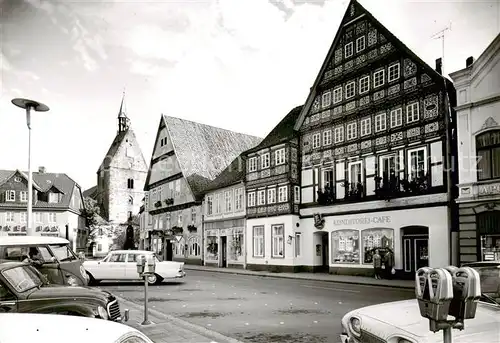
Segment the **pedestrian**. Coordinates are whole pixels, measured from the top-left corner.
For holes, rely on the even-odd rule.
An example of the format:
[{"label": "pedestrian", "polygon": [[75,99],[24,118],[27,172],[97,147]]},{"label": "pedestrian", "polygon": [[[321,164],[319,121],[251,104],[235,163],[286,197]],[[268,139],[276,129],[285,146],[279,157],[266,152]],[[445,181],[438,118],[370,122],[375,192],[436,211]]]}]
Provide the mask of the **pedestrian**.
[{"label": "pedestrian", "polygon": [[381,278],[382,259],[379,253],[378,249],[376,249],[374,254],[372,258],[373,260],[373,264],[375,275],[375,279],[381,279]]},{"label": "pedestrian", "polygon": [[394,263],[394,256],[391,250],[388,250],[384,256],[383,263],[385,267],[386,278],[388,279],[392,279],[393,275]]}]

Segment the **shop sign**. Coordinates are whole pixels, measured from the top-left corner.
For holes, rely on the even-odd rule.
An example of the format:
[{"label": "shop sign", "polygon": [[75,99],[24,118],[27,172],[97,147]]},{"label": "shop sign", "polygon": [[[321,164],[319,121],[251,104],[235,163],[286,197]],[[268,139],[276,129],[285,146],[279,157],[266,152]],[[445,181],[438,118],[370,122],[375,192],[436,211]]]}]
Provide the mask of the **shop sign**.
[{"label": "shop sign", "polygon": [[315,215],[314,213],[314,226],[318,229],[322,229],[324,228],[325,220],[320,213],[316,213]]},{"label": "shop sign", "polygon": [[333,224],[337,226],[346,226],[361,225],[382,224],[386,224],[391,223],[392,217],[390,216],[367,216],[363,217],[350,219],[335,219],[333,220]]},{"label": "shop sign", "polygon": [[500,194],[500,183],[496,183],[492,184],[478,185],[478,195],[480,196],[495,195]]}]

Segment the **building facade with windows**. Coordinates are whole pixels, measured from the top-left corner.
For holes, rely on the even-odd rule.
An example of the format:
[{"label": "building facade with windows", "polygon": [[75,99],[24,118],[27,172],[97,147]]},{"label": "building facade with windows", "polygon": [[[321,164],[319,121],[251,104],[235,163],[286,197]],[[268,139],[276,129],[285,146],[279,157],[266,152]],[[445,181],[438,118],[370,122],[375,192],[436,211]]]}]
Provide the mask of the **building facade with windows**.
[{"label": "building facade with windows", "polygon": [[246,268],[245,259],[245,226],[246,222],[245,189],[244,185],[245,173],[245,162],[244,157],[240,155],[208,185],[204,198],[204,218],[203,223],[204,241],[204,265],[225,268]]},{"label": "building facade with windows", "polygon": [[254,146],[260,142],[259,138],[230,131],[178,118],[162,115],[151,160],[151,166],[145,184],[145,210],[149,214],[148,219],[151,229],[149,234],[152,250],[164,256],[164,259],[181,261],[192,264],[202,264],[203,259],[202,236],[202,205],[205,188],[242,152]]},{"label": "building facade with windows", "polygon": [[293,128],[303,106],[299,106],[290,111],[285,117],[266,137],[258,146],[245,152],[246,160],[246,210],[247,214],[246,227],[246,268],[253,270],[294,271],[302,264],[302,230],[299,226],[300,183],[299,176],[299,137]]},{"label": "building facade with windows", "polygon": [[[73,251],[81,251],[85,249],[88,235],[85,218],[82,213],[84,208],[82,192],[80,186],[65,174],[57,173],[47,173],[44,167],[40,167],[38,172],[33,172],[33,202],[32,206],[34,235],[62,237],[71,240]],[[28,188],[27,173],[17,170],[0,170],[0,236],[27,235],[27,222]]]},{"label": "building facade with windows", "polygon": [[454,87],[441,74],[440,60],[436,60],[436,71],[430,67],[411,51],[356,1],[351,0],[332,44],[295,126],[301,137],[300,153],[302,162],[301,181],[301,220],[303,252],[303,264],[314,269],[324,269],[334,273],[369,275],[373,273],[372,256],[375,248],[394,251],[395,269],[401,274],[413,277],[415,271],[422,266],[447,266],[450,262],[450,229],[457,228],[452,222],[453,202],[450,198],[448,190],[457,180],[447,167],[456,142],[453,137],[454,113],[448,104],[454,104]]},{"label": "building facade with windows", "polygon": [[458,244],[460,264],[468,262],[500,260],[500,35],[498,35],[475,62],[472,57],[467,59],[465,68],[449,75],[455,82],[457,93],[457,127],[458,133],[459,187],[458,198],[460,218],[460,227]]},{"label": "building facade with windows", "polygon": [[144,195],[143,189],[148,170],[148,167],[141,150],[140,146],[130,125],[130,121],[126,113],[125,100],[126,99],[122,98],[117,120],[118,128],[116,135],[104,158],[97,172],[97,185],[85,191],[83,196],[88,196],[97,201],[101,211],[101,216],[112,225],[121,225],[127,223],[132,216],[138,214]]}]

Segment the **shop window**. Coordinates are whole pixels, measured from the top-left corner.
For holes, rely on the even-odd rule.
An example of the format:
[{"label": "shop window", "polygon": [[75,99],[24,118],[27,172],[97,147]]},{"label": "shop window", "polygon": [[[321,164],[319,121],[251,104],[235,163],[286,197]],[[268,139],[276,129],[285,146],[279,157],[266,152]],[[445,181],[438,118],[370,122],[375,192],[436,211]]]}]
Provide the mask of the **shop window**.
[{"label": "shop window", "polygon": [[331,259],[334,264],[360,264],[360,247],[359,230],[338,230],[331,233],[331,247],[332,255]]},{"label": "shop window", "polygon": [[500,178],[500,130],[496,130],[494,131],[490,131],[477,136],[476,139],[477,171],[478,180],[484,180]]},{"label": "shop window", "polygon": [[272,257],[277,257],[281,258],[284,257],[284,225],[279,224],[281,225],[273,225],[271,226],[272,232]]},{"label": "shop window", "polygon": [[218,260],[218,237],[216,236],[207,236],[207,245],[206,250],[207,248],[207,254],[206,256],[207,260]]},{"label": "shop window", "polygon": [[376,249],[378,249],[381,256],[385,254],[390,249],[393,253],[394,245],[394,230],[386,228],[377,228],[373,229],[366,229],[361,231],[361,239],[363,246],[363,264],[370,264],[373,262],[372,257]]},{"label": "shop window", "polygon": [[232,237],[231,242],[230,250],[231,252],[231,256],[233,260],[237,260],[243,255],[244,237],[242,232],[235,232]]}]

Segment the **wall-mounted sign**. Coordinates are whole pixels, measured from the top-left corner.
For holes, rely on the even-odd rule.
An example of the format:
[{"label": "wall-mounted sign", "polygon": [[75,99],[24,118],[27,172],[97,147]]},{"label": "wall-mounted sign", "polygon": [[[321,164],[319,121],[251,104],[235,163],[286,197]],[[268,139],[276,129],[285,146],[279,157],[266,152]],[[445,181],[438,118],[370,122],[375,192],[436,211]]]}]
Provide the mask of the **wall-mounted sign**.
[{"label": "wall-mounted sign", "polygon": [[349,219],[335,219],[333,220],[333,224],[337,226],[348,226],[359,225],[382,224],[386,224],[391,223],[391,216],[367,216],[365,217]]},{"label": "wall-mounted sign", "polygon": [[317,213],[315,214],[314,215],[314,226],[318,229],[324,229],[325,219],[323,219],[322,215],[318,213]]},{"label": "wall-mounted sign", "polygon": [[500,194],[500,183],[493,183],[495,184],[479,185],[478,188],[478,194],[479,196],[492,195]]}]

